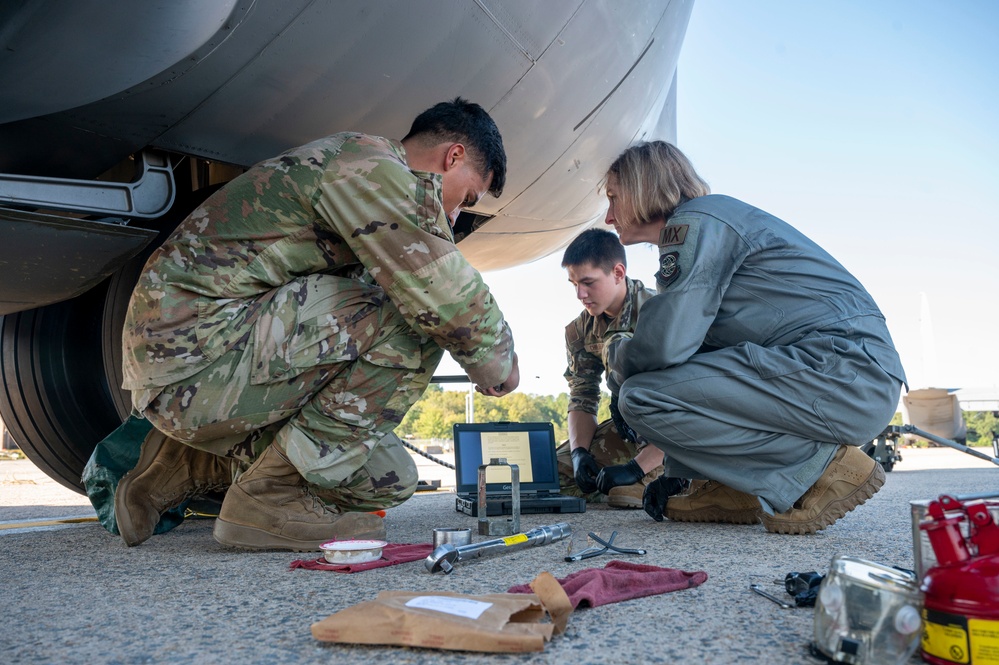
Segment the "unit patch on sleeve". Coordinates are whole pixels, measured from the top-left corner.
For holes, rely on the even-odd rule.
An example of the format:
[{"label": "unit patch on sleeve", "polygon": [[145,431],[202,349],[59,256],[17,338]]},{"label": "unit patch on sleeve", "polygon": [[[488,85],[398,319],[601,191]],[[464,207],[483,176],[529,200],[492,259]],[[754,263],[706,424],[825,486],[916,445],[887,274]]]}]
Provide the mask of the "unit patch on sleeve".
[{"label": "unit patch on sleeve", "polygon": [[656,275],[657,286],[660,291],[676,281],[680,275],[680,269],[678,252],[673,252],[664,253],[660,255],[660,268]]},{"label": "unit patch on sleeve", "polygon": [[659,246],[680,245],[684,243],[688,229],[688,224],[676,224],[674,225],[665,225],[661,232],[659,242]]}]

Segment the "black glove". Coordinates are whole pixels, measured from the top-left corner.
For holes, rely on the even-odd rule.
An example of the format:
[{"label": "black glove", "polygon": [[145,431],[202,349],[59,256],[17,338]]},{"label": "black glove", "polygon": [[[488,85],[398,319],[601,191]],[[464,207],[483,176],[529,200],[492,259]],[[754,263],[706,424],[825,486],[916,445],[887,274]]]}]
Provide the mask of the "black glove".
[{"label": "black glove", "polygon": [[600,468],[596,460],[588,449],[578,447],[571,450],[575,482],[580,491],[585,494],[589,494],[597,491],[596,476],[600,472]]},{"label": "black glove", "polygon": [[625,442],[638,443],[638,437],[634,430],[627,424],[619,410],[618,405],[618,398],[617,394],[611,394],[610,411],[612,420],[617,431],[620,436]]},{"label": "black glove", "polygon": [[605,467],[601,469],[596,479],[596,483],[597,487],[601,493],[608,494],[613,487],[632,485],[638,483],[645,475],[637,461],[633,459],[625,464]]},{"label": "black glove", "polygon": [[643,496],[643,508],[655,521],[660,522],[664,520],[664,513],[668,497],[679,494],[689,486],[689,480],[662,476],[646,486]]}]

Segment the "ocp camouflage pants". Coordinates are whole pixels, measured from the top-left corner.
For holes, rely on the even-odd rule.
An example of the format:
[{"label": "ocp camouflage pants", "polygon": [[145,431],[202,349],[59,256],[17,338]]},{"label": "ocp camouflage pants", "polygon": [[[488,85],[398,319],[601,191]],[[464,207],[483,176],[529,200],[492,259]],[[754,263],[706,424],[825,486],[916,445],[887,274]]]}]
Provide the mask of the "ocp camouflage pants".
[{"label": "ocp camouflage pants", "polygon": [[[601,467],[624,464],[634,458],[639,449],[637,444],[624,441],[617,432],[612,420],[608,419],[600,423],[596,429],[589,449]],[[560,488],[561,493],[571,496],[582,497],[588,502],[597,503],[606,502],[607,496],[599,492],[584,494],[577,487],[574,477],[569,441],[565,441],[556,448]]]},{"label": "ocp camouflage pants", "polygon": [[241,347],[223,352],[208,368],[185,380],[166,387],[143,409],[143,416],[164,433],[193,447],[236,459],[247,466],[269,445],[278,445],[308,482],[319,490],[323,499],[343,509],[372,510],[398,505],[414,493],[418,480],[415,463],[392,431],[426,388],[443,353],[437,344],[415,332],[380,288],[328,275],[311,275],[280,287],[267,302]]}]

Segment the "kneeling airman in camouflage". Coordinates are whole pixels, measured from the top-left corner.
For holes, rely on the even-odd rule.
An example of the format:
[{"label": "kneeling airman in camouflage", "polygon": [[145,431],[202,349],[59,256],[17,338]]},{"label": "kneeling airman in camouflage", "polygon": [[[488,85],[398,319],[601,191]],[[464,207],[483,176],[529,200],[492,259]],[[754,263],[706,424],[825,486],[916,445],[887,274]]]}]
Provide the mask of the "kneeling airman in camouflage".
[{"label": "kneeling airman in camouflage", "polygon": [[[499,197],[505,182],[506,159],[499,130],[484,109],[461,98],[436,105],[418,116],[402,141],[348,132],[326,137],[258,164],[222,188],[193,212],[148,260],[130,302],[123,336],[124,387],[132,391],[133,408],[156,428],[144,441],[138,465],[119,482],[114,505],[120,534],[130,547],[149,539],[162,513],[206,488],[228,487],[213,534],[221,544],[249,549],[313,550],[332,539],[385,537],[381,518],[368,512],[400,504],[414,493],[418,480],[415,464],[392,431],[428,384],[446,349],[485,395],[500,396],[517,389],[519,373],[511,332],[482,278],[455,247],[452,226],[459,212],[489,193]],[[232,483],[231,464],[245,469]]]},{"label": "kneeling airman in camouflage", "polygon": [[[602,229],[590,229],[579,235],[566,249],[561,262],[585,310],[565,328],[568,367],[565,373],[569,386],[568,424],[569,440],[560,445],[557,451],[561,491],[594,502],[605,500],[613,508],[642,508],[644,487],[663,473],[663,453],[657,447],[644,445],[620,416],[613,395],[611,405],[612,418],[597,424],[597,416],[601,379],[605,370],[602,358],[603,339],[611,331],[633,331],[640,307],[657,292],[626,276],[626,252],[616,235]],[[677,478],[676,491],[686,484]]]}]

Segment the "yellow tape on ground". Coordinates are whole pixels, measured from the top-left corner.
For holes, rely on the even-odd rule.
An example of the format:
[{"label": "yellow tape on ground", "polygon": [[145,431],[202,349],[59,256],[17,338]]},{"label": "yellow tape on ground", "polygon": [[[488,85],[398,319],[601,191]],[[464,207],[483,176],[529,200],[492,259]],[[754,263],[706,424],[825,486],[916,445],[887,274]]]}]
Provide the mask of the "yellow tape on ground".
[{"label": "yellow tape on ground", "polygon": [[97,516],[91,517],[57,518],[49,520],[33,521],[17,521],[0,523],[0,530],[34,528],[38,528],[50,526],[57,526],[63,524],[68,524],[97,522]]}]

